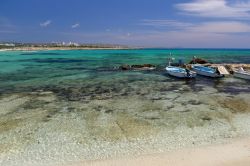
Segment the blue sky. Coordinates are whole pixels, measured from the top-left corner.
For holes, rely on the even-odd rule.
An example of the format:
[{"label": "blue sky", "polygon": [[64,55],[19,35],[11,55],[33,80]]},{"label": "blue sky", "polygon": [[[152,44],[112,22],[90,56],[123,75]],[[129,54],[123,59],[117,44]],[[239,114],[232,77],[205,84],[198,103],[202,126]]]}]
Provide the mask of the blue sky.
[{"label": "blue sky", "polygon": [[160,47],[170,47],[215,48],[219,47],[224,48],[250,48],[250,0],[157,0],[60,0],[2,0],[0,7],[0,41],[44,42],[63,41],[67,42],[94,43],[99,43],[122,44],[133,46]]}]

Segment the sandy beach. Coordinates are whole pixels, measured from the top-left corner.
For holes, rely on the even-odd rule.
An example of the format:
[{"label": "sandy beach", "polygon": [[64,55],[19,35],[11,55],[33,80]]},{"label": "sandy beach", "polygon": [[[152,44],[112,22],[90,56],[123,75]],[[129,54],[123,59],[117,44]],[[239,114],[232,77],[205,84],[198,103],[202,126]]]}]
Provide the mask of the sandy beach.
[{"label": "sandy beach", "polygon": [[116,165],[123,166],[153,166],[151,165],[158,166],[184,166],[182,165],[189,166],[245,166],[249,166],[250,160],[250,138],[244,138],[246,139],[234,140],[230,143],[221,145],[217,145],[205,147],[196,148],[180,150],[178,151],[160,154],[155,154],[135,157],[106,160],[88,161],[81,162],[67,165],[68,166],[118,166]]}]

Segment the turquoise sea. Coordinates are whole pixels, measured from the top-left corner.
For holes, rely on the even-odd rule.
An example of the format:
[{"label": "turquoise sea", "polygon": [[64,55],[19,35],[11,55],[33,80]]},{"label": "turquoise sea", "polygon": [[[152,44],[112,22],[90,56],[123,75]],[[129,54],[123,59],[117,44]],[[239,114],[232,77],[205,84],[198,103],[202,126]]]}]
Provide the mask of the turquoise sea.
[{"label": "turquoise sea", "polygon": [[[250,63],[250,50],[224,49],[178,49],[174,50],[158,49],[143,49],[141,50],[89,50],[57,51],[46,51],[28,52],[22,51],[10,52],[0,52],[0,94],[33,90],[53,88],[60,88],[65,86],[88,88],[88,86],[97,86],[99,87],[98,91],[103,91],[101,84],[109,84],[111,89],[118,84],[124,84],[123,87],[127,83],[151,78],[160,81],[167,81],[170,79],[164,76],[164,68],[170,55],[176,59],[176,63],[180,58],[185,62],[189,62],[193,56],[199,57],[215,63]],[[155,64],[159,70],[151,72],[122,72],[116,69],[123,64]]]},{"label": "turquoise sea", "polygon": [[[230,76],[218,79],[213,79],[199,76],[195,79],[185,80],[170,77],[165,73],[164,69],[170,56],[175,58],[176,62],[180,59],[188,63],[194,56],[205,59],[214,63],[250,63],[250,49],[225,49],[140,49],[136,50],[82,50],[54,51],[0,51],[0,165],[6,166],[27,165],[43,165],[51,163],[52,165],[76,161],[110,158],[117,156],[136,155],[156,153],[187,147],[206,145],[223,142],[230,138],[236,138],[250,135],[250,82]],[[153,71],[122,71],[117,68],[124,64],[152,64],[158,67]]]}]

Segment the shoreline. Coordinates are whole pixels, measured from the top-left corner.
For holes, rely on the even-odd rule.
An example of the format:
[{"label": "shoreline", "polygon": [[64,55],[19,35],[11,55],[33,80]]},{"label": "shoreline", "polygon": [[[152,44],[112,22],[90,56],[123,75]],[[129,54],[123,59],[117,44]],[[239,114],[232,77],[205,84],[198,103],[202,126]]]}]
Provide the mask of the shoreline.
[{"label": "shoreline", "polygon": [[16,48],[4,49],[0,49],[0,51],[52,51],[63,50],[61,51],[68,50],[125,50],[136,49],[140,49],[138,48],[134,48],[118,47],[109,47],[111,48],[107,47],[24,47],[20,48]]},{"label": "shoreline", "polygon": [[[212,120],[208,120],[210,116],[201,116],[207,119],[204,125],[191,128],[183,124],[189,117],[187,113],[184,119],[178,116],[173,116],[178,118],[179,125],[174,130],[165,128],[160,131],[137,118],[124,112],[121,116],[115,112],[106,114],[102,111],[87,110],[83,111],[69,111],[83,104],[78,103],[71,103],[71,109],[65,107],[64,103],[59,104],[54,93],[48,92],[37,92],[29,95],[19,96],[10,96],[6,98],[1,98],[0,103],[2,116],[11,117],[11,119],[0,121],[6,127],[2,128],[10,137],[0,137],[6,145],[0,157],[0,165],[17,166],[16,163],[20,165],[52,165],[50,166],[63,165],[75,166],[86,165],[122,165],[124,163],[132,163],[128,165],[145,165],[151,162],[149,165],[171,165],[172,161],[182,162],[182,158],[189,159],[200,155],[200,153],[196,153],[189,157],[185,155],[191,153],[212,147],[223,147],[216,151],[224,155],[225,151],[221,151],[229,142],[243,138],[248,138],[250,131],[248,127],[250,123],[250,114],[242,114],[234,115],[230,122],[218,119],[212,116]],[[59,109],[59,113],[54,115],[44,109],[41,105],[49,101],[54,101],[54,103],[64,106]],[[110,105],[110,102],[114,103],[113,109],[121,110],[117,106],[125,107],[120,103],[126,103],[126,99],[117,101],[112,100],[106,104]],[[226,161],[234,162],[240,160],[246,160],[242,155],[235,159],[227,155]],[[16,115],[20,121],[16,123],[12,120],[14,115],[12,111],[19,107],[19,110]],[[100,101],[94,101],[85,106],[90,109],[92,106],[100,104]],[[157,114],[144,114],[140,114],[146,118],[157,117]],[[231,147],[242,147],[241,143],[233,143],[233,146],[229,143]],[[242,152],[244,150],[231,149],[232,154],[238,154],[238,151]],[[32,136],[31,140],[23,140],[27,135]],[[53,107],[50,103],[46,110],[52,110]],[[17,147],[9,146],[12,142],[16,142]],[[103,102],[102,109],[109,110]],[[206,153],[202,156],[214,154],[216,152],[210,152],[210,154]],[[20,108],[33,108],[29,110],[25,111]],[[40,109],[34,109],[34,102]],[[121,138],[120,141],[111,141],[116,138]],[[176,102],[184,100],[181,96]],[[22,131],[17,136],[16,131]],[[198,114],[197,117],[206,114]],[[160,123],[154,123],[159,127]],[[107,138],[105,140],[97,138]],[[89,126],[88,129],[83,126]],[[141,136],[144,133],[146,137]],[[180,166],[186,164],[180,163]],[[202,163],[197,165],[206,165]],[[132,99],[127,102],[131,103]],[[165,116],[169,117],[170,113]],[[213,158],[211,155],[208,159]],[[146,131],[154,131],[150,133]],[[180,160],[179,156],[183,156]],[[94,134],[94,137],[89,136]],[[20,154],[19,150],[23,151]]]},{"label": "shoreline", "polygon": [[184,149],[166,153],[153,154],[133,157],[118,158],[105,160],[84,161],[77,163],[73,163],[65,165],[66,166],[109,166],[116,166],[114,165],[125,166],[129,165],[132,166],[149,166],[153,165],[162,166],[168,165],[179,166],[212,166],[248,166],[250,162],[250,137],[246,138],[234,139],[229,142],[230,143],[200,147]]}]

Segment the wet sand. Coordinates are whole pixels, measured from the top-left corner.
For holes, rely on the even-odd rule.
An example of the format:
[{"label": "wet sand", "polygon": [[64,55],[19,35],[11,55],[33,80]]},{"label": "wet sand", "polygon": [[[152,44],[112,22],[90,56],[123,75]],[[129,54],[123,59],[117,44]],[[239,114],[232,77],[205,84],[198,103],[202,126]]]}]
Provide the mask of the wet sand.
[{"label": "wet sand", "polygon": [[212,146],[196,148],[188,149],[181,150],[173,152],[161,154],[155,154],[135,157],[127,158],[123,158],[107,160],[87,161],[71,164],[66,165],[69,166],[118,166],[116,165],[123,166],[169,166],[184,166],[182,165],[189,166],[249,166],[250,160],[250,138],[238,140],[234,140],[228,144]]}]

